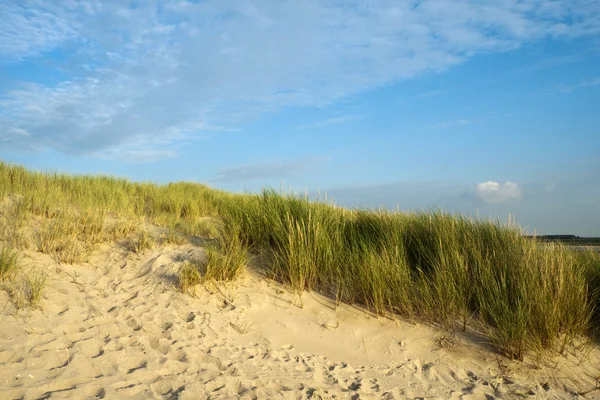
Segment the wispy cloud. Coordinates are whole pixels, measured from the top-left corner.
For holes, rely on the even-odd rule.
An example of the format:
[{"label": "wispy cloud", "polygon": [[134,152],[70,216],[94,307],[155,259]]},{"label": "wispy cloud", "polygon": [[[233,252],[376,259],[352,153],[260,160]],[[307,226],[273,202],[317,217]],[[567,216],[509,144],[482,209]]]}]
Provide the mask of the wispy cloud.
[{"label": "wispy cloud", "polygon": [[442,90],[432,90],[434,91],[430,91],[422,93],[417,96],[417,98],[421,99],[426,98],[434,97],[442,94],[443,93]]},{"label": "wispy cloud", "polygon": [[295,128],[297,130],[303,130],[320,128],[335,125],[342,124],[353,121],[358,120],[364,117],[353,115],[346,115],[342,116],[334,117],[306,125],[302,125]]},{"label": "wispy cloud", "polygon": [[311,170],[318,166],[330,160],[330,157],[316,157],[292,161],[279,161],[259,163],[244,165],[234,166],[223,169],[217,172],[213,182],[227,183],[236,182],[246,182],[259,179],[272,178],[285,178],[298,173]]},{"label": "wispy cloud", "polygon": [[595,77],[595,78],[583,80],[578,82],[572,83],[562,83],[551,88],[536,92],[530,95],[530,97],[551,96],[562,95],[571,93],[580,89],[586,88],[593,87],[600,85],[600,77]]},{"label": "wispy cloud", "polygon": [[68,2],[25,1],[0,3],[0,59],[10,63],[24,63],[39,57],[55,57],[66,80],[58,85],[45,85],[41,82],[22,83],[19,89],[0,92],[0,140],[7,146],[23,149],[51,148],[70,153],[126,155],[134,147],[154,148],[172,154],[181,138],[192,139],[200,132],[215,127],[229,127],[246,117],[292,105],[315,106],[398,81],[434,71],[443,71],[477,54],[509,50],[546,37],[571,38],[600,32],[600,3],[583,0],[560,0],[549,3],[536,0],[494,2],[433,0],[420,2],[389,0],[362,2],[308,0],[299,2],[276,2],[265,0],[235,2],[170,0],[132,4],[118,1],[73,0]]},{"label": "wispy cloud", "polygon": [[87,13],[85,9],[80,8],[76,2],[71,2],[58,7],[51,2],[37,2],[33,3],[25,1],[19,2],[0,2],[0,60],[7,62],[17,62],[53,49],[70,40],[75,40],[79,36],[78,32],[82,27],[77,18],[77,13]]},{"label": "wispy cloud", "polygon": [[591,87],[600,85],[600,77],[597,77],[597,78],[584,81],[575,84],[569,85],[565,85],[561,86],[558,90],[563,93],[569,93],[581,88]]},{"label": "wispy cloud", "polygon": [[442,208],[446,205],[453,202],[463,194],[465,188],[456,182],[447,182],[422,181],[420,182],[396,182],[378,183],[331,188],[326,191],[328,196],[341,205],[349,207],[367,207],[372,208],[385,207],[389,209],[394,209],[398,208],[405,211],[427,208]]},{"label": "wispy cloud", "polygon": [[542,59],[520,68],[515,71],[518,73],[525,73],[536,72],[538,71],[566,65],[576,63],[582,60],[583,56],[582,54],[573,54],[565,56],[551,57]]},{"label": "wispy cloud", "polygon": [[179,149],[171,149],[161,150],[157,148],[149,147],[142,144],[133,144],[135,145],[125,146],[113,149],[108,149],[92,154],[97,158],[110,160],[117,158],[130,163],[143,163],[175,158],[180,155]]},{"label": "wispy cloud", "polygon": [[480,120],[481,119],[474,119],[460,118],[462,119],[455,120],[445,121],[428,125],[427,124],[427,128],[432,129],[437,129],[453,127],[464,126],[470,125]]}]

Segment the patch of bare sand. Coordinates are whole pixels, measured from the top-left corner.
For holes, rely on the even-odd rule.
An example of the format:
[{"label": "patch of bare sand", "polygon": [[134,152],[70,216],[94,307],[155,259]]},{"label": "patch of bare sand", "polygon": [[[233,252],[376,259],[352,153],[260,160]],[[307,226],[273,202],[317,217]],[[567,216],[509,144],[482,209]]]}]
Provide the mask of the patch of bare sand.
[{"label": "patch of bare sand", "polygon": [[578,392],[591,391],[581,398],[600,398],[600,391],[593,391],[600,368],[600,352],[597,345],[576,350],[567,356],[555,356],[542,362],[515,363],[497,355],[484,344],[458,336],[453,347],[439,349],[444,333],[428,326],[373,316],[350,306],[336,306],[328,299],[316,294],[304,294],[301,300],[280,285],[249,272],[230,286],[197,290],[197,298],[182,294],[175,289],[176,273],[186,258],[203,256],[203,249],[191,246],[173,246],[156,249],[140,256],[131,254],[114,245],[106,245],[93,254],[88,264],[73,266],[56,264],[51,257],[36,253],[28,253],[25,264],[50,271],[41,309],[31,312],[14,310],[5,292],[0,295],[0,391],[1,399],[77,398],[136,399],[156,398],[267,399],[411,399],[576,398]]}]

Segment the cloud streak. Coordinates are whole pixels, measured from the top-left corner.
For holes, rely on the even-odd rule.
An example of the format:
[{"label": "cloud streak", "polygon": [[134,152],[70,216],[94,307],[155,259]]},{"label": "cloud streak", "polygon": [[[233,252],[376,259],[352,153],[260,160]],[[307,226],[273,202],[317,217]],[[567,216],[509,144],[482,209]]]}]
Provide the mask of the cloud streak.
[{"label": "cloud streak", "polygon": [[268,162],[228,167],[217,172],[213,182],[223,183],[244,182],[269,178],[285,178],[298,173],[312,170],[319,165],[330,160],[330,157],[315,157],[301,160],[282,162]]},{"label": "cloud streak", "polygon": [[310,124],[299,126],[294,129],[299,130],[304,130],[315,129],[325,127],[342,124],[360,119],[363,117],[352,115],[343,115],[345,116],[334,117],[330,118]]},{"label": "cloud streak", "polygon": [[[240,120],[288,106],[319,106],[351,95],[430,72],[443,71],[477,54],[510,50],[530,42],[550,37],[572,38],[600,32],[600,3],[561,0],[550,3],[537,0],[495,2],[491,1],[458,1],[450,3],[444,0],[412,1],[383,0],[379,2],[328,1],[276,2],[265,0],[230,2],[215,0],[196,2],[177,0],[129,5],[118,1],[73,0],[69,2],[22,1],[0,4],[0,57],[6,63],[23,63],[43,57],[54,57],[62,74],[69,77],[55,86],[40,82],[20,82],[18,89],[0,91],[0,141],[8,147],[28,150],[53,149],[66,153],[128,158],[136,148],[162,151],[169,156],[177,153],[180,140],[192,140],[203,131],[233,127]],[[333,119],[326,123],[342,123]]]},{"label": "cloud streak", "polygon": [[468,118],[462,118],[457,120],[447,121],[427,125],[427,128],[432,129],[439,129],[453,127],[470,125],[480,120],[466,119]]},{"label": "cloud streak", "polygon": [[560,88],[560,92],[565,93],[569,93],[579,89],[584,88],[596,86],[600,85],[600,77],[596,77],[595,79],[588,80],[580,82],[576,84],[570,85],[565,85]]}]

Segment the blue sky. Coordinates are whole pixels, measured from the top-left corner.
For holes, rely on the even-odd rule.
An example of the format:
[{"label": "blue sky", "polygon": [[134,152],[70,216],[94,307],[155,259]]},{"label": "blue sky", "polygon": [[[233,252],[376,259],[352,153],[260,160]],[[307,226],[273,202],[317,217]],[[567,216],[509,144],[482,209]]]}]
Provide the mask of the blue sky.
[{"label": "blue sky", "polygon": [[433,208],[505,220],[510,213],[528,231],[600,236],[600,0],[517,1],[291,0],[117,1],[0,1],[0,159],[44,171],[116,175],[139,181],[163,182],[189,180],[232,191],[257,191],[266,186],[327,194],[341,205],[352,207],[384,207],[414,210]]}]

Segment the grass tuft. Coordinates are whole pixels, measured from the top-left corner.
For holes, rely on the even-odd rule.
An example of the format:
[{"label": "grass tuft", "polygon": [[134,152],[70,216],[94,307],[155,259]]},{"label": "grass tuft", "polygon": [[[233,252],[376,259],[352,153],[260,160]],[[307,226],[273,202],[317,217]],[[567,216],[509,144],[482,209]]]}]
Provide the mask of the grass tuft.
[{"label": "grass tuft", "polygon": [[146,229],[142,229],[136,236],[130,237],[127,241],[127,248],[134,253],[139,254],[151,249],[154,248],[155,244],[156,244],[154,239]]},{"label": "grass tuft", "polygon": [[18,260],[18,256],[17,252],[12,249],[6,247],[1,249],[0,250],[0,281],[4,282],[12,279],[17,271],[19,267]]},{"label": "grass tuft", "polygon": [[82,232],[82,225],[77,223],[77,220],[71,215],[64,213],[51,220],[45,220],[37,231],[36,240],[37,250],[43,253],[52,255],[57,262],[62,263],[72,264],[86,261],[93,248],[95,242],[90,239],[86,240],[87,236],[80,240],[81,236],[86,234]]},{"label": "grass tuft", "polygon": [[25,273],[21,289],[28,306],[35,307],[39,305],[46,282],[48,274],[40,271],[35,270],[34,272],[33,270],[26,274]]},{"label": "grass tuft", "polygon": [[27,272],[23,272],[19,274],[19,279],[16,279],[8,288],[8,292],[11,298],[11,300],[17,309],[30,308],[35,308],[39,306],[46,283],[48,274],[38,270],[32,269]]},{"label": "grass tuft", "polygon": [[171,228],[165,234],[161,235],[162,244],[163,243],[181,245],[186,244],[188,241],[186,237],[178,232]]},{"label": "grass tuft", "polygon": [[239,237],[239,232],[235,227],[223,233],[221,238],[216,245],[208,246],[206,249],[208,260],[204,268],[203,275],[203,281],[214,281],[219,282],[235,280],[241,273],[247,264],[248,256],[248,249],[242,242]]},{"label": "grass tuft", "polygon": [[178,277],[179,287],[180,291],[184,293],[189,291],[202,282],[202,277],[200,273],[202,266],[198,261],[194,260],[195,261],[187,261],[183,263],[179,271]]}]

